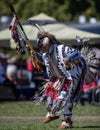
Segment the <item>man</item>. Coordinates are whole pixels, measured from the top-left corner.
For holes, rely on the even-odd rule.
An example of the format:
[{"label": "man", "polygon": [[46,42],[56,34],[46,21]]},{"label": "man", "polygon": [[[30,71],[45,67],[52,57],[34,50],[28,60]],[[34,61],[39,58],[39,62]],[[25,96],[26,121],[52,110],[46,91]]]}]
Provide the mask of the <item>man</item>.
[{"label": "man", "polygon": [[[59,118],[60,114],[59,113],[59,109],[55,112],[53,113],[55,107],[53,107],[57,104],[57,100],[67,100],[67,101],[63,109],[63,113],[64,117],[62,122],[60,126],[60,128],[68,128],[72,126],[72,119],[71,121],[72,115],[73,103],[75,96],[79,93],[84,80],[84,77],[86,69],[86,63],[83,57],[81,56],[79,51],[72,48],[68,46],[64,46],[64,44],[57,40],[54,35],[44,31],[39,31],[38,35],[37,36],[37,43],[40,50],[43,54],[42,58],[43,58],[49,78],[50,82],[48,82],[45,86],[46,90],[47,102],[47,108],[48,112],[45,119],[44,118],[44,123],[47,123],[55,119]],[[58,94],[60,95],[58,96],[54,97]],[[58,84],[60,85],[55,85]]]},{"label": "man", "polygon": [[[86,63],[83,57],[81,56],[79,51],[75,49],[68,46],[64,46],[64,44],[56,39],[55,36],[49,33],[44,31],[45,30],[41,31],[39,28],[39,32],[37,36],[37,44],[39,48],[41,53],[37,53],[37,57],[38,56],[40,60],[44,62],[49,79],[49,82],[44,85],[45,89],[46,89],[45,94],[47,97],[47,109],[48,113],[47,113],[46,117],[43,122],[46,123],[47,123],[55,119],[58,119],[60,115],[60,112],[59,112],[62,108],[64,117],[62,122],[60,126],[60,128],[68,128],[72,126],[72,119],[71,121],[72,116],[73,102],[75,97],[79,92],[80,94],[82,83],[83,85],[85,70],[86,72]],[[17,40],[18,42],[18,39],[14,39]]]}]

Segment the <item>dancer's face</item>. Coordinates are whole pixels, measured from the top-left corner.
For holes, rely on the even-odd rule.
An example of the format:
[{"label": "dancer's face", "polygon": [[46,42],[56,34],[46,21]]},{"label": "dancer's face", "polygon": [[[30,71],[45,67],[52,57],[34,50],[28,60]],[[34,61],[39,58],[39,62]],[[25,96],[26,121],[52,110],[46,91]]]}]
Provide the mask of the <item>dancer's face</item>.
[{"label": "dancer's face", "polygon": [[47,45],[41,47],[40,49],[43,53],[47,53],[49,49],[50,45],[49,44],[45,44]]},{"label": "dancer's face", "polygon": [[43,39],[37,39],[38,46],[41,51],[41,52],[45,53],[48,52],[50,46],[49,42],[50,41],[45,38],[41,38]]}]

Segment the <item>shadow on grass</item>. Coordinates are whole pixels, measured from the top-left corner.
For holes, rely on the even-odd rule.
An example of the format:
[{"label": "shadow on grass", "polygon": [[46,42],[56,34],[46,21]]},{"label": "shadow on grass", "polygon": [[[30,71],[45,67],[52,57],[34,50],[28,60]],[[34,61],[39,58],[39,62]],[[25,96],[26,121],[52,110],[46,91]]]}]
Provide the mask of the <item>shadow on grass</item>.
[{"label": "shadow on grass", "polygon": [[73,128],[92,128],[90,129],[96,128],[100,128],[100,126],[84,126],[74,127],[73,125]]}]

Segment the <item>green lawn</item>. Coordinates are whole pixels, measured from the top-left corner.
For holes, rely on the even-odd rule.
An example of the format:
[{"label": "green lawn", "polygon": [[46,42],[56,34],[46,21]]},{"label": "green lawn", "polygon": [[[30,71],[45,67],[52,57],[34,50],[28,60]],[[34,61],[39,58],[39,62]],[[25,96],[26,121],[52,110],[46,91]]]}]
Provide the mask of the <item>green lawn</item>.
[{"label": "green lawn", "polygon": [[[21,102],[0,102],[0,130],[34,130],[57,130],[61,122],[61,119],[57,120],[53,122],[51,122],[47,124],[43,124],[42,119],[43,121],[43,117],[46,115],[45,104],[46,103],[42,103],[42,104],[37,106],[31,101],[25,101]],[[73,113],[74,121],[72,130],[99,130],[100,128],[100,106],[94,106],[84,105],[86,106],[76,105],[78,106],[74,108]]]}]

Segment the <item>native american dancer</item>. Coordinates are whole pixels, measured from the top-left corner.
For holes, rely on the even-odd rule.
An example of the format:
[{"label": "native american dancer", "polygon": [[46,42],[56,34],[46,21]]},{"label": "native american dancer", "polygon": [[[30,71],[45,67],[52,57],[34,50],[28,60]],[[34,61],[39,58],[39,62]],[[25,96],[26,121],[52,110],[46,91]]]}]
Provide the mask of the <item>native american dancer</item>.
[{"label": "native american dancer", "polygon": [[[38,55],[37,56],[40,60],[42,64],[42,61],[45,65],[49,80],[44,86],[44,95],[48,96],[47,97],[47,110],[48,112],[44,120],[44,124],[60,117],[60,110],[64,111],[63,112],[63,120],[61,124],[60,128],[64,128],[71,127],[72,125],[72,119],[71,121],[72,115],[73,103],[76,96],[76,95],[80,94],[84,80],[85,74],[87,70],[87,64],[80,51],[68,46],[65,46],[64,43],[61,42],[56,39],[55,36],[47,32],[42,29],[36,24],[36,26],[39,30],[38,34],[37,35],[37,44],[41,52],[42,53],[37,53],[35,51],[35,56]],[[22,37],[18,36],[18,29],[15,21],[13,25],[12,23],[11,30],[12,37],[18,44],[19,54],[21,49],[28,49],[29,48],[28,44],[25,44],[24,47],[20,45],[28,42],[19,42],[22,41]],[[34,59],[34,54],[32,50],[33,61]],[[14,28],[16,24],[16,28],[14,30]],[[31,54],[31,49],[30,52]]]},{"label": "native american dancer", "polygon": [[[48,112],[44,120],[44,123],[46,123],[58,118],[59,118],[60,115],[59,110],[60,110],[62,106],[64,118],[62,122],[60,127],[62,128],[71,127],[72,125],[72,119],[71,121],[72,116],[73,102],[75,95],[79,92],[84,80],[84,76],[86,69],[86,63],[83,57],[81,56],[79,51],[75,49],[68,46],[66,46],[55,38],[55,36],[43,30],[39,29],[39,31],[37,37],[37,44],[39,48],[42,53],[42,55],[38,53],[37,54],[38,57],[44,62],[49,79],[49,83],[48,81],[44,86],[45,88],[45,92],[44,92],[47,97],[47,108]],[[19,51],[17,52],[23,52],[19,50],[25,48],[25,45],[24,44],[24,48],[19,46],[19,45],[25,43],[23,42],[22,41],[22,37],[21,39],[19,33],[21,32],[19,31],[15,21],[13,25],[12,23],[11,30],[12,37],[17,43]],[[19,37],[16,37],[16,35],[19,35]],[[17,27],[14,29],[15,25]],[[27,45],[26,48],[29,46],[26,44]],[[21,42],[20,43],[20,38],[21,40]],[[36,27],[40,28],[37,26],[36,26]]]},{"label": "native american dancer", "polygon": [[55,38],[55,36],[47,32],[43,31],[39,31],[37,37],[37,43],[40,50],[43,54],[42,55],[43,62],[45,63],[46,68],[49,78],[50,81],[45,84],[44,86],[46,89],[45,94],[47,97],[47,108],[48,112],[45,119],[44,118],[44,123],[46,123],[58,118],[59,118],[60,115],[59,110],[64,104],[63,111],[64,118],[62,123],[60,127],[62,128],[71,127],[72,123],[72,119],[71,121],[72,116],[73,102],[74,98],[78,93],[80,90],[84,80],[84,76],[87,69],[87,65],[84,59],[81,55],[81,53],[77,50],[68,46],[66,46]]},{"label": "native american dancer", "polygon": [[[72,112],[74,100],[76,102],[78,102],[81,95],[83,83],[86,82],[87,84],[93,81],[93,78],[95,78],[95,76],[97,69],[95,69],[98,65],[99,62],[98,61],[92,49],[88,45],[89,52],[85,52],[87,51],[87,44],[89,40],[90,39],[85,38],[81,39],[79,37],[76,37],[78,43],[79,42],[81,42],[82,46],[82,47],[80,51],[68,46],[66,46],[61,42],[56,39],[55,36],[47,32],[46,33],[43,29],[39,31],[37,37],[37,43],[40,50],[43,54],[42,55],[43,62],[45,63],[46,68],[49,78],[50,81],[45,84],[44,86],[45,90],[45,94],[47,97],[47,108],[48,112],[44,120],[44,123],[46,123],[59,118],[60,114],[60,108],[61,110],[62,108],[64,117],[60,127],[61,128],[71,127],[72,125],[72,119],[71,121],[72,116]],[[89,76],[90,77],[87,82],[87,77]],[[88,58],[86,59],[85,60],[85,55]],[[90,65],[90,58],[91,60],[91,64]],[[92,68],[91,70],[91,65],[92,64]],[[91,57],[90,55],[91,53]]]}]

